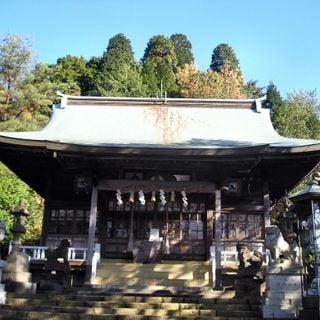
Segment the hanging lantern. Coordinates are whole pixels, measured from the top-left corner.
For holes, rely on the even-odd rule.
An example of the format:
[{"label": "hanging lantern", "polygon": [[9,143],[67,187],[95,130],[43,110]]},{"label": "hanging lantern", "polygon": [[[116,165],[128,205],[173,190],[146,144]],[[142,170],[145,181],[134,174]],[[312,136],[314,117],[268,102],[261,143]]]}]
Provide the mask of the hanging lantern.
[{"label": "hanging lantern", "polygon": [[156,202],[156,192],[153,191],[151,196],[151,200],[152,202]]},{"label": "hanging lantern", "polygon": [[171,202],[175,202],[175,193],[173,190],[171,193],[170,200]]}]

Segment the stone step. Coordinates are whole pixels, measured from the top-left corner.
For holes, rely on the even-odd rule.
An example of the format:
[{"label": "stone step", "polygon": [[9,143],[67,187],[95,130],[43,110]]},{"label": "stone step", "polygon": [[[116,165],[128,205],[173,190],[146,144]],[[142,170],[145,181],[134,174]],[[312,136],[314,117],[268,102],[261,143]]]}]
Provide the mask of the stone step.
[{"label": "stone step", "polygon": [[78,288],[78,290],[63,294],[39,293],[33,296],[26,294],[16,294],[8,293],[7,305],[0,306],[0,319],[8,319],[23,320],[28,319],[65,320],[84,319],[88,320],[99,319],[181,319],[223,320],[260,319],[260,297],[235,297],[233,291],[213,291],[210,287],[160,286],[125,286],[91,286]]},{"label": "stone step", "polygon": [[197,311],[191,310],[184,310],[177,312],[172,311],[170,312],[165,312],[162,310],[146,309],[141,312],[141,310],[123,309],[119,309],[116,314],[110,313],[92,314],[85,312],[86,313],[65,312],[58,312],[58,310],[51,311],[31,310],[23,310],[25,311],[11,309],[11,310],[0,308],[0,319],[16,320],[33,319],[37,320],[41,319],[52,320],[85,320],[120,319],[144,319],[144,320],[157,318],[162,319],[170,319],[172,320],[177,319],[181,320],[184,319],[215,320],[255,320],[262,319],[258,316],[254,316],[258,313],[240,312],[232,312],[233,316],[217,316],[210,310],[201,310]]},{"label": "stone step", "polygon": [[125,263],[113,263],[108,261],[106,262],[100,262],[97,267],[97,272],[110,271],[115,271],[119,272],[120,271],[125,273],[128,272],[133,272],[137,271],[142,270],[146,273],[155,272],[167,272],[165,273],[178,272],[210,272],[211,270],[211,266],[206,264],[205,265],[200,262],[196,262],[190,263],[186,262],[186,264],[174,264],[172,263],[168,264],[164,263],[154,264],[147,264]]},{"label": "stone step", "polygon": [[[145,292],[139,288],[134,287],[130,288],[124,288],[123,291],[116,293],[110,293],[110,288],[104,288],[92,290],[79,290],[77,294],[64,294],[54,295],[50,293],[39,293],[35,296],[31,296],[26,294],[16,294],[8,293],[8,299],[40,299],[43,301],[64,301],[68,300],[87,301],[112,301],[116,302],[120,301],[131,302],[145,302],[152,303],[175,302],[186,303],[184,302],[201,303],[205,302],[224,303],[236,303],[240,304],[242,303],[259,304],[259,297],[252,297],[244,299],[234,297],[234,292],[230,291],[220,292],[222,291],[200,291],[201,295],[194,295],[193,290],[183,290],[184,296],[180,290],[175,291],[171,291],[171,288],[163,287],[161,291],[158,287],[147,288]],[[120,290],[118,286],[114,288]],[[168,290],[169,294],[166,294]]]},{"label": "stone step", "polygon": [[[111,307],[114,308],[124,308],[145,309],[150,308],[154,309],[173,310],[183,310],[187,309],[206,310],[214,310],[241,311],[250,310],[248,305],[241,303],[219,303],[219,301],[213,302],[173,302],[136,302],[121,300],[123,301],[113,301],[115,300],[104,301],[59,300],[48,300],[44,301],[43,299],[9,298],[6,305],[17,307],[17,306],[24,307],[22,306],[34,307],[43,306],[44,304],[48,307],[70,307],[74,308],[78,307],[93,308],[103,308],[107,309]],[[258,305],[253,305],[249,307],[250,309],[256,311],[260,310]]]},{"label": "stone step", "polygon": [[[203,316],[197,317],[190,316],[184,317],[183,316],[177,317],[173,317],[171,316],[167,318],[162,316],[158,317],[154,316],[148,316],[142,315],[134,316],[130,315],[128,316],[110,315],[106,314],[102,315],[90,315],[84,314],[80,315],[76,314],[76,315],[68,313],[60,314],[53,314],[46,312],[19,312],[13,311],[1,310],[0,317],[1,320],[37,320],[41,319],[52,320],[111,320],[151,320],[159,318],[159,319],[172,320],[188,320],[192,319],[203,320],[248,320],[247,318],[230,318],[214,316],[207,317]],[[260,320],[262,318],[250,318],[249,320]]]},{"label": "stone step", "polygon": [[[110,305],[98,307],[86,307],[64,306],[38,305],[36,306],[30,305],[24,305],[22,309],[26,312],[49,312],[53,314],[62,313],[78,314],[95,315],[99,315],[110,314],[123,316],[136,316],[138,315],[160,317],[170,317],[191,316],[195,317],[200,316],[216,316],[216,311],[208,309],[198,309],[194,308],[188,309],[181,309],[175,310],[158,308],[154,309],[147,305],[147,308],[123,307],[114,306]],[[5,305],[1,307],[1,309],[10,310],[14,310],[18,311],[21,310],[21,306],[13,306]]]},{"label": "stone step", "polygon": [[154,285],[177,286],[182,286],[193,287],[198,286],[202,287],[211,285],[212,281],[211,270],[211,266],[209,261],[184,261],[183,263],[180,261],[164,261],[160,263],[148,264],[134,263],[130,261],[103,259],[98,265],[97,269],[96,280],[96,285]]},{"label": "stone step", "polygon": [[147,264],[135,263],[114,263],[107,261],[102,261],[97,265],[98,269],[102,268],[106,268],[113,269],[121,268],[121,271],[133,271],[139,269],[150,270],[162,272],[167,272],[179,270],[182,271],[187,270],[185,271],[192,270],[211,270],[211,265],[207,264],[203,264],[200,260],[200,262],[187,263],[189,262],[183,263],[154,263]]},{"label": "stone step", "polygon": [[[138,269],[136,270],[131,270],[125,272],[121,271],[121,278],[131,278],[138,277],[142,279],[182,279],[186,280],[203,279],[209,279],[210,275],[209,271],[203,270],[188,271],[184,270],[164,271],[146,270]],[[120,274],[118,269],[109,269],[100,269],[97,273],[97,278],[118,278]]]},{"label": "stone step", "polygon": [[168,279],[170,273],[168,272],[154,272],[150,270],[146,272],[141,270],[135,270],[123,272],[124,271],[118,272],[120,271],[115,269],[111,270],[109,269],[105,269],[103,270],[99,270],[99,271],[96,276],[98,278],[106,278],[104,279],[111,278],[117,279],[120,278],[125,278],[129,279],[132,278],[153,279]]},{"label": "stone step", "polygon": [[196,261],[181,263],[168,263],[148,264],[144,264],[127,262],[123,263],[119,262],[114,262],[107,260],[102,260],[97,267],[97,272],[105,270],[110,270],[110,271],[114,270],[124,272],[130,272],[142,270],[145,272],[188,272],[192,271],[193,272],[210,272],[211,268],[210,264],[206,261],[204,262],[200,261]]},{"label": "stone step", "polygon": [[[135,286],[133,285],[140,286],[151,286],[155,285],[166,286],[187,286],[187,280],[177,279],[172,280],[164,279],[156,279],[148,278],[146,279],[138,277],[127,278],[123,277],[122,276],[117,278],[115,277],[99,277],[97,274],[96,280],[96,284],[109,285],[122,285]],[[206,284],[204,285],[209,285],[209,281],[205,280]]]},{"label": "stone step", "polygon": [[161,286],[187,287],[208,287],[212,285],[209,279],[196,279],[192,280],[180,279],[163,279],[136,277],[131,277],[127,278],[122,276],[117,278],[115,277],[101,277],[97,275],[96,280],[96,284],[105,286],[109,285],[113,285],[144,286],[152,286],[156,285]]},{"label": "stone step", "polygon": [[210,266],[211,264],[209,260],[186,260],[182,262],[181,260],[162,260],[161,262],[155,263],[138,263],[131,261],[133,260],[121,259],[110,259],[106,258],[100,260],[99,264],[120,265],[142,265],[146,267],[148,267],[156,265],[164,265],[171,266],[169,265],[182,266],[196,266],[201,265],[206,266]]}]

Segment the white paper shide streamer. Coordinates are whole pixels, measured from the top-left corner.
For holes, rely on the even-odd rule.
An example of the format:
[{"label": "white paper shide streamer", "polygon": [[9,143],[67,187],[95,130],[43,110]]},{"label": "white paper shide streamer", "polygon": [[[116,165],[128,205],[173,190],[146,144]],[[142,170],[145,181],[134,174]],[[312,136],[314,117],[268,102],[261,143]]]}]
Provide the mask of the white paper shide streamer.
[{"label": "white paper shide streamer", "polygon": [[123,203],[121,192],[119,189],[118,189],[116,193],[116,197],[118,206],[121,206]]},{"label": "white paper shide streamer", "polygon": [[145,195],[144,197],[144,193],[141,189],[138,193],[140,203],[142,204],[140,205],[145,205],[146,204]]},{"label": "white paper shide streamer", "polygon": [[166,203],[167,203],[164,190],[162,189],[160,189],[160,197],[159,195],[161,203],[163,205],[164,207]]},{"label": "white paper shide streamer", "polygon": [[189,206],[188,205],[188,199],[185,191],[181,191],[183,205],[185,207]]}]

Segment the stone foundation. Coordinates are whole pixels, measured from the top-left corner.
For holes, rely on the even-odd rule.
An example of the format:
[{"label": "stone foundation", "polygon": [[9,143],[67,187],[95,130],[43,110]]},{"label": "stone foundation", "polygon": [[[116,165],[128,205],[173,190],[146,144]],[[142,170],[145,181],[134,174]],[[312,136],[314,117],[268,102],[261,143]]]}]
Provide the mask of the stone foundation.
[{"label": "stone foundation", "polygon": [[262,308],[262,314],[264,319],[299,318],[299,312],[302,308],[302,299],[300,266],[289,262],[290,261],[286,261],[273,266],[268,266],[266,269],[266,290],[264,294],[264,302]]}]

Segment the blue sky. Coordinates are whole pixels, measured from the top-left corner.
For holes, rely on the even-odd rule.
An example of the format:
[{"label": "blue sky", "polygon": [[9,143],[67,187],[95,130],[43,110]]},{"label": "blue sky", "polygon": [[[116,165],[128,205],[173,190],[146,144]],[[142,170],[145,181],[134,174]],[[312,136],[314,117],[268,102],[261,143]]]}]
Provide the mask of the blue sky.
[{"label": "blue sky", "polygon": [[299,90],[308,91],[316,89],[320,98],[320,0],[270,0],[266,1],[250,0],[166,0],[159,1],[145,0],[11,0],[1,2],[0,29],[0,39],[9,34],[17,34],[29,37],[32,41],[38,62],[55,63],[58,58],[70,54],[87,58],[101,55],[106,48],[110,38],[119,33],[123,33],[130,39],[136,59],[140,60],[148,41],[152,36],[160,34],[168,37],[174,33],[184,33],[191,42],[196,63],[199,69],[206,70],[209,66],[213,49],[221,43],[228,43],[234,50],[239,60],[245,80],[258,80],[258,86],[266,86],[272,80],[280,91],[283,97],[288,93]]}]

